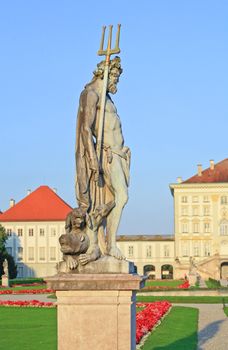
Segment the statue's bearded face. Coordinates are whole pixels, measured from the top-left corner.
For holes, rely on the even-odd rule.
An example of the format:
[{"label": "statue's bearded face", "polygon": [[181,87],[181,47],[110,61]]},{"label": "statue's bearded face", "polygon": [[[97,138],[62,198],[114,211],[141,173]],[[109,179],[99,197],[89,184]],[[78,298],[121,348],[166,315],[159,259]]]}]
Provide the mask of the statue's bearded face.
[{"label": "statue's bearded face", "polygon": [[108,84],[107,91],[113,94],[115,94],[117,91],[117,84],[119,81],[119,79],[120,73],[118,69],[114,68],[115,69],[112,69],[109,75]]}]

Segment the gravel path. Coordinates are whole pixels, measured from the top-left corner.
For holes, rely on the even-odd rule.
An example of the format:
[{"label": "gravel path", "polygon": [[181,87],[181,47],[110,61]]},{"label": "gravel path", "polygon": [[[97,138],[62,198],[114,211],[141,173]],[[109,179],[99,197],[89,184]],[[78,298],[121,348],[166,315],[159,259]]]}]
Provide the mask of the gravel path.
[{"label": "gravel path", "polygon": [[223,304],[174,304],[177,306],[182,306],[198,308],[199,310],[199,315],[198,338],[198,346],[197,350],[228,350],[228,318],[225,314],[223,310]]},{"label": "gravel path", "polygon": [[37,300],[43,302],[55,302],[56,300],[57,299],[49,298],[48,299],[48,294],[12,294],[6,295],[2,294],[4,295],[0,295],[0,300],[9,300],[13,301],[20,300]]}]

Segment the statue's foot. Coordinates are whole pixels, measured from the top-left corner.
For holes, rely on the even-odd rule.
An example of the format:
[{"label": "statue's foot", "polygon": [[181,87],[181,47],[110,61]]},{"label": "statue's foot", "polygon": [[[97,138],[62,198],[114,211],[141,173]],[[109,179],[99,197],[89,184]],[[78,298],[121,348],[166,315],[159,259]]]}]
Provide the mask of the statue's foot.
[{"label": "statue's foot", "polygon": [[125,260],[126,258],[122,253],[119,248],[118,249],[115,245],[115,247],[112,247],[109,251],[108,255],[110,255],[120,260]]},{"label": "statue's foot", "polygon": [[76,269],[78,265],[78,264],[77,260],[72,257],[71,255],[67,255],[65,258],[67,268],[70,270]]}]

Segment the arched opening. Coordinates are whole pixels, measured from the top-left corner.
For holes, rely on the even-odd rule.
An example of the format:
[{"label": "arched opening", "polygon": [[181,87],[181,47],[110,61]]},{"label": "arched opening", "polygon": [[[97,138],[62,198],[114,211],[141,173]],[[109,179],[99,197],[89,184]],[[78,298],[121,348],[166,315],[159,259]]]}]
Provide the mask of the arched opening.
[{"label": "arched opening", "polygon": [[173,266],[168,264],[164,265],[162,265],[161,268],[161,278],[164,279],[173,279]]},{"label": "arched opening", "polygon": [[148,276],[149,279],[155,279],[155,266],[153,265],[145,265],[143,269],[144,275]]},{"label": "arched opening", "polygon": [[228,279],[228,262],[224,262],[222,263],[221,264],[220,269],[220,273],[221,279]]}]

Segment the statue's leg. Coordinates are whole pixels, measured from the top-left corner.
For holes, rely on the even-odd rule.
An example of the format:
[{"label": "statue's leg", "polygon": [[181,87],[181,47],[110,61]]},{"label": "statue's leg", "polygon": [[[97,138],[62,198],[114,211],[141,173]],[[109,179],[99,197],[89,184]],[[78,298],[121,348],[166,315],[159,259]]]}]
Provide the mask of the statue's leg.
[{"label": "statue's leg", "polygon": [[[116,234],[120,221],[123,209],[128,200],[128,190],[124,173],[122,166],[122,162],[120,156],[113,154],[112,162],[107,166],[109,166],[109,170],[108,174],[115,200],[115,206],[110,213],[107,218],[107,238],[108,250],[109,254],[119,259],[125,258],[116,245]],[[107,174],[104,175],[107,176]]]}]

